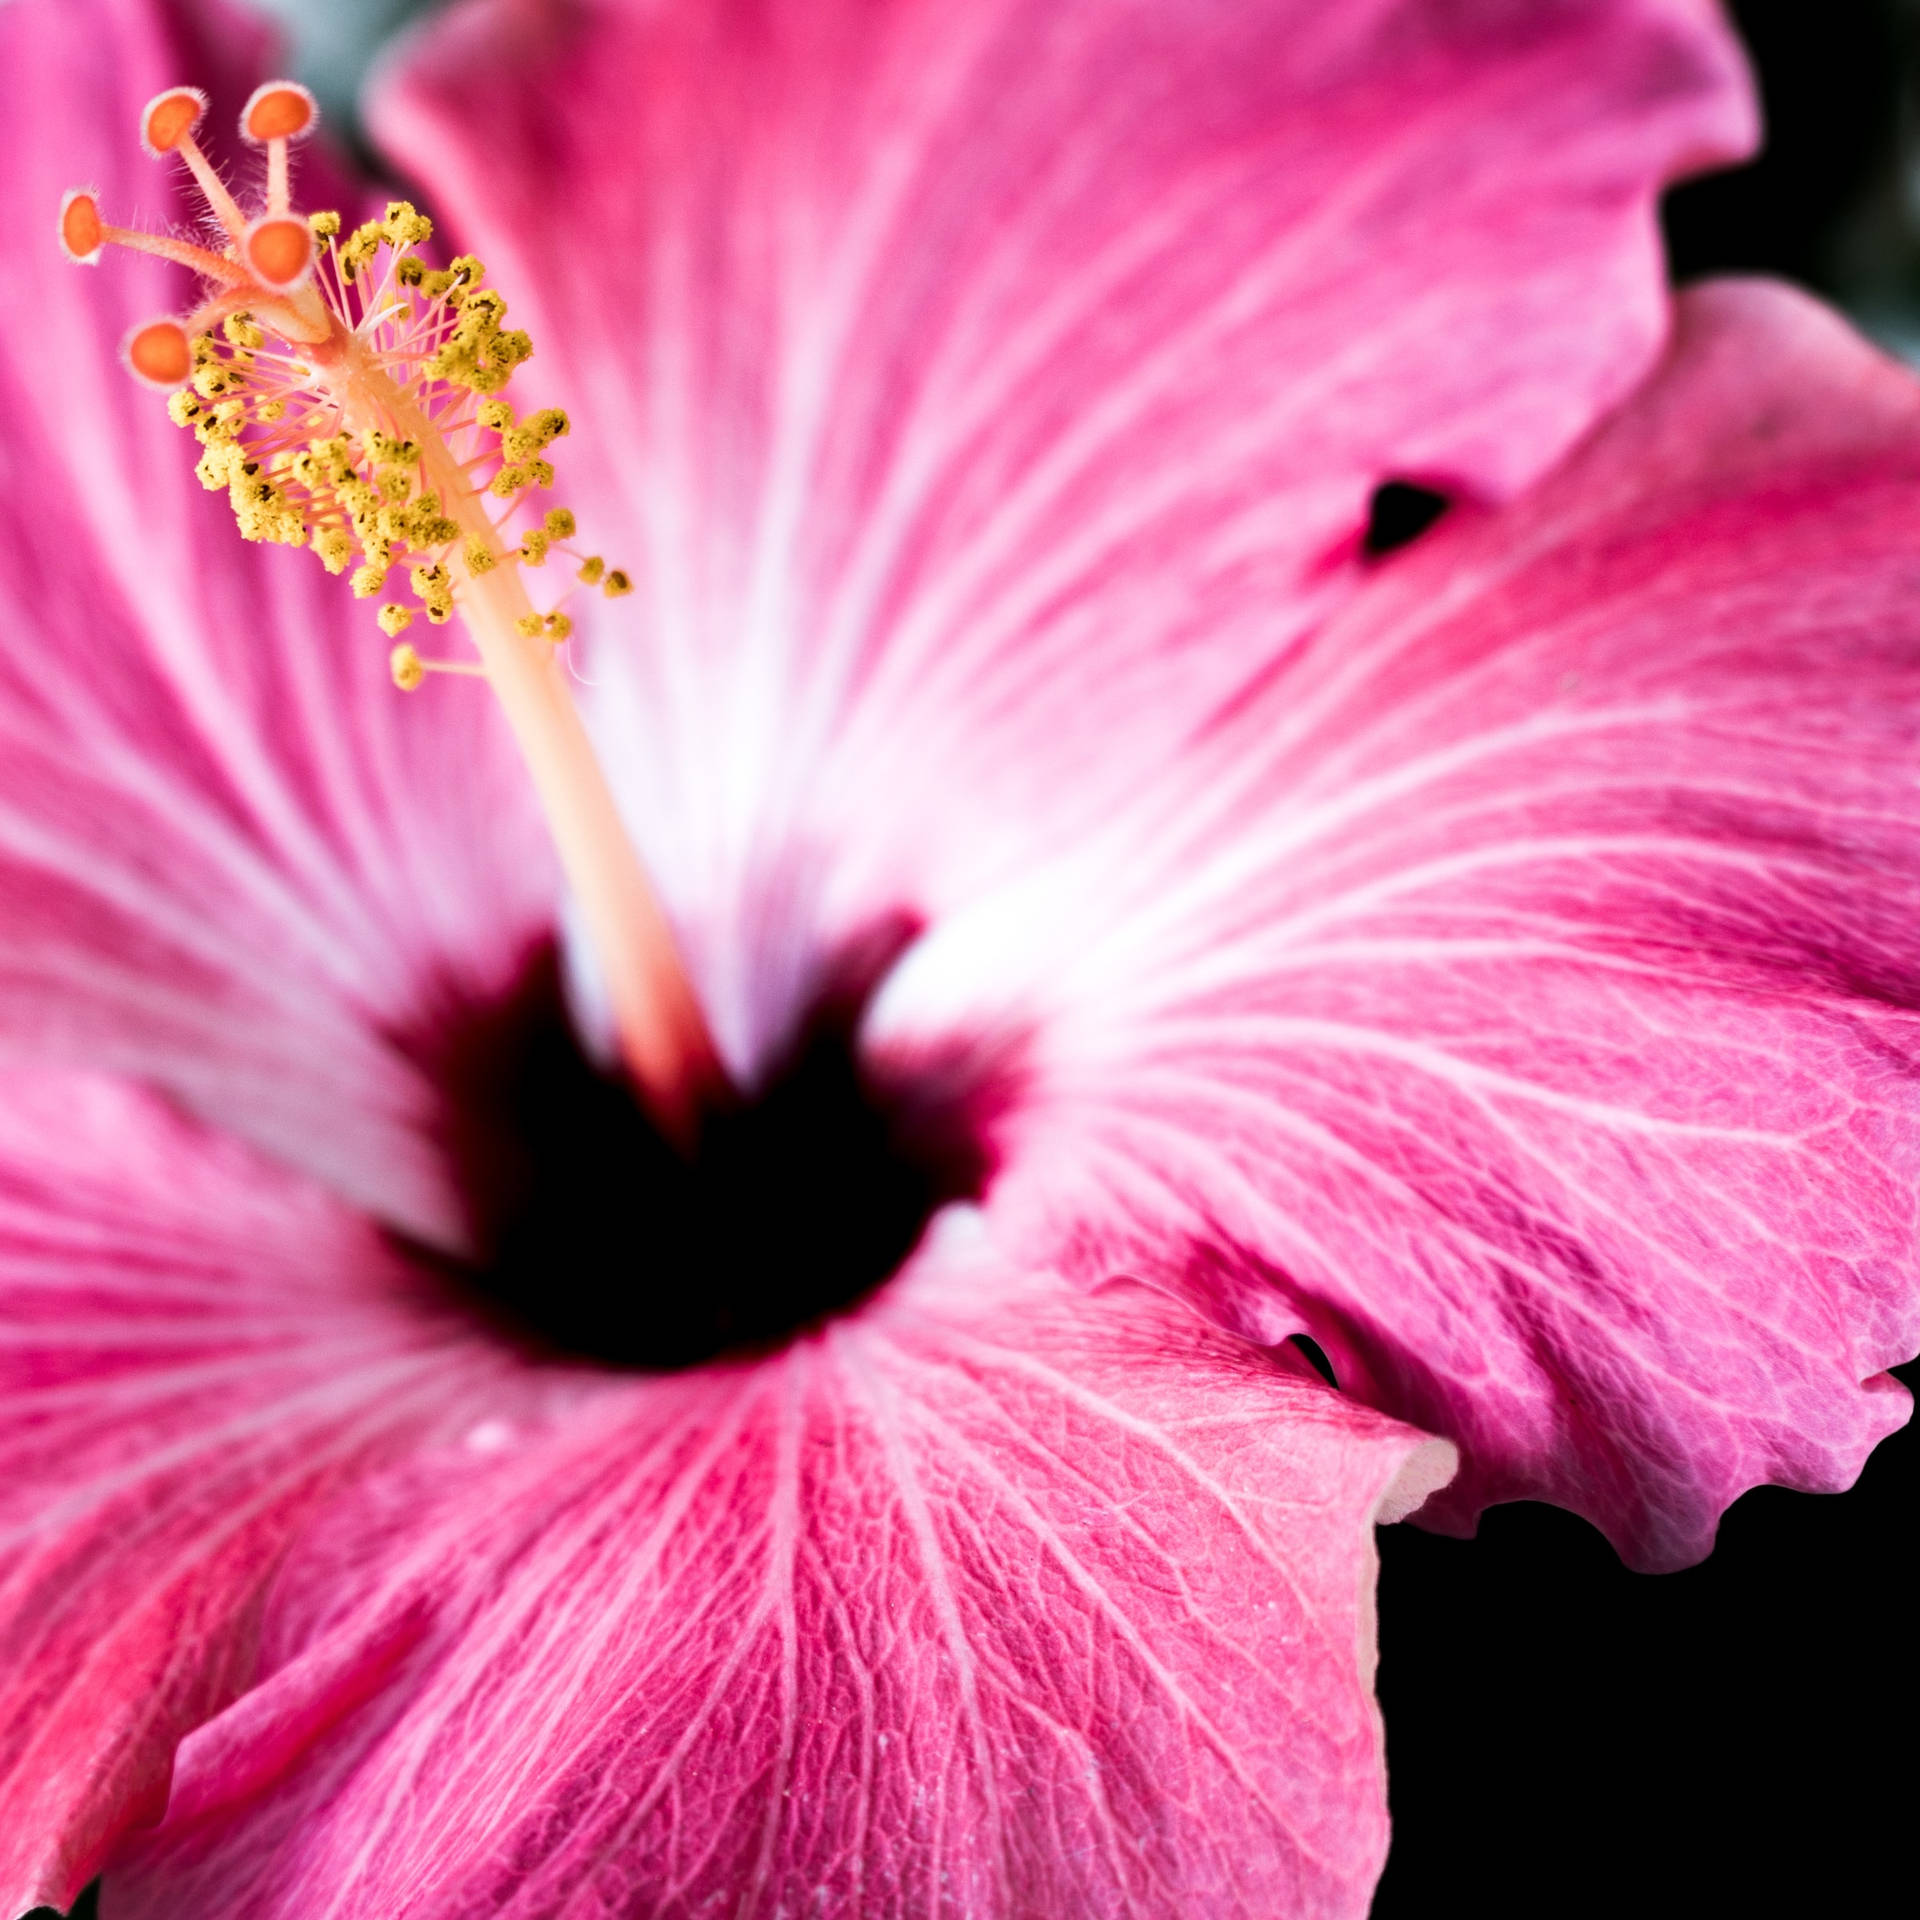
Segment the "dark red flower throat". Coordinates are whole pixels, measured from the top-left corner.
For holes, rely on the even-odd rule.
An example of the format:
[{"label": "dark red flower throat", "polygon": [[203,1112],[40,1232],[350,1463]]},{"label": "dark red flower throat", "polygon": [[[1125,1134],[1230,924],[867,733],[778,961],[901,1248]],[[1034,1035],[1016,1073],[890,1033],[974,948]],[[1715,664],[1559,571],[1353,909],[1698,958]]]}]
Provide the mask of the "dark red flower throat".
[{"label": "dark red flower throat", "polygon": [[686,1154],[661,1133],[624,1078],[592,1064],[565,1009],[555,953],[541,953],[508,1003],[462,1022],[440,1066],[459,1109],[454,1149],[481,1257],[451,1269],[456,1287],[483,1313],[532,1343],[620,1368],[671,1371],[736,1350],[763,1349],[861,1300],[898,1270],[940,1204],[980,1194],[991,1167],[973,1104],[940,1107],[876,1085],[862,1067],[853,1038],[878,973],[851,967],[815,1003],[777,1066],[753,1096],[705,1114],[696,1149]]}]

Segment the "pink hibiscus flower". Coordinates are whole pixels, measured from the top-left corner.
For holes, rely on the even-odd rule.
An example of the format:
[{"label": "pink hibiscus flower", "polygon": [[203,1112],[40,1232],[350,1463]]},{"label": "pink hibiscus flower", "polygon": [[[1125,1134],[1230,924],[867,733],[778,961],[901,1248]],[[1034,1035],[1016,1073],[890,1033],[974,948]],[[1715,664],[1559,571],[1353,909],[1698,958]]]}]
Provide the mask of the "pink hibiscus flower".
[{"label": "pink hibiscus flower", "polygon": [[[1637,1566],[1686,1564],[1746,1486],[1840,1487],[1908,1406],[1883,1369],[1920,1347],[1912,1210],[1916,1160],[1916,388],[1803,299],[1753,284],[1664,299],[1651,206],[1660,183],[1753,137],[1738,56],[1703,0],[885,4],[478,6],[423,39],[380,103],[385,140],[531,323],[540,395],[570,410],[564,484],[594,539],[627,541],[636,592],[581,619],[590,722],[741,1105],[686,1167],[570,1039],[559,977],[603,1055],[622,1034],[622,981],[598,978],[499,709],[459,683],[401,698],[368,615],[307,554],[241,547],[158,401],[117,372],[115,342],[186,291],[163,263],[76,274],[43,226],[78,179],[115,215],[165,191],[131,138],[143,100],[189,77],[230,117],[260,72],[235,29],[208,42],[134,0],[19,0],[0,16],[17,226],[3,283],[9,648],[0,669],[0,1257],[0,1899],[65,1903],[110,1858],[109,1915],[1363,1914],[1387,1841],[1371,1618],[1376,1519],[1467,1529],[1488,1502],[1545,1497],[1591,1517]],[[1444,489],[1455,510],[1403,553],[1366,538],[1375,489],[1398,478]]]}]

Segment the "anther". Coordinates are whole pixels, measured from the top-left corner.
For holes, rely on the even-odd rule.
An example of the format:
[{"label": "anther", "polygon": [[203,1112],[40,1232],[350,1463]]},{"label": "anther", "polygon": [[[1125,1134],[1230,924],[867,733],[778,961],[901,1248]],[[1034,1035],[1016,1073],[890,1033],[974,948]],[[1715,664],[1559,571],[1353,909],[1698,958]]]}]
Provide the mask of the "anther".
[{"label": "anther", "polygon": [[130,371],[147,384],[166,391],[180,387],[191,377],[193,369],[192,343],[185,329],[174,319],[160,319],[139,326],[127,336],[122,349],[123,358]]},{"label": "anther", "polygon": [[484,679],[489,677],[485,667],[477,663],[425,659],[410,643],[402,642],[393,648],[389,657],[390,670],[395,684],[402,692],[412,692],[420,687],[428,673],[444,673]]}]

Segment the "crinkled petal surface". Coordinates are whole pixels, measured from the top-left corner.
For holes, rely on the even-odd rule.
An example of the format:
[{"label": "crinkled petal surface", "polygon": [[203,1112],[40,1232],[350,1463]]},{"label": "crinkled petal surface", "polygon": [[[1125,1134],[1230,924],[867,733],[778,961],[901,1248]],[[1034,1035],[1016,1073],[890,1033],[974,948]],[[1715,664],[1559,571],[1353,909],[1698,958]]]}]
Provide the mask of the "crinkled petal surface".
[{"label": "crinkled petal surface", "polygon": [[[1385,1846],[1380,1731],[1372,1696],[1373,1516],[1415,1503],[1450,1470],[1453,1454],[1206,1329],[1184,1308],[1127,1287],[1093,1300],[1057,1283],[1010,1280],[989,1254],[957,1252],[963,1214],[880,1303],[767,1361],[635,1384],[543,1444],[492,1432],[493,1455],[431,1460],[368,1493],[289,1562],[265,1621],[274,1677],[187,1742],[167,1826],[108,1886],[114,1920],[230,1910],[272,1919],[831,1913],[1363,1915]],[[396,1657],[389,1649],[426,1594],[431,1623]],[[371,1658],[394,1676],[381,1688],[353,1676]]]},{"label": "crinkled petal surface", "polygon": [[[576,506],[642,586],[601,625],[601,724],[732,1057],[764,1058],[846,931],[908,907],[928,928],[871,1017],[870,1057],[906,1079],[964,1042],[1019,1063],[997,1186],[865,1309],[765,1360],[640,1381],[535,1368],[446,1318],[431,1287],[339,1203],[121,1086],[15,1075],[0,1102],[0,1450],[1,1783],[27,1817],[0,1849],[8,1897],[66,1899],[128,1824],[167,1815],[108,1884],[109,1914],[568,1916],[781,1911],[1361,1915],[1384,1847],[1369,1527],[1438,1487],[1453,1459],[1398,1418],[1457,1435],[1468,1469],[1439,1518],[1533,1493],[1588,1511],[1647,1565],[1691,1558],[1743,1485],[1840,1483],[1904,1405],[1877,1370],[1914,1348],[1912,1017],[1915,409],[1910,384],[1791,297],[1742,288],[1698,298],[1656,386],[1536,496],[1377,567],[1359,548],[1369,490],[1399,474],[1493,503],[1542,473],[1649,364],[1665,330],[1650,200],[1674,170],[1740,149],[1751,115],[1725,29],[1695,2],[852,6],[472,8],[388,96],[391,139],[491,255],[580,423],[566,450]],[[151,404],[112,384],[111,341],[168,289],[114,307],[46,245],[5,292],[12,338],[60,342],[57,381],[9,360],[0,607],[45,644],[0,666],[0,1031],[152,1080],[385,1218],[454,1238],[429,1067],[404,1043],[436,996],[497,993],[552,910],[551,872],[484,709],[401,706],[305,556],[243,557]],[[10,176],[56,205],[71,148],[50,113],[124,124],[181,52],[139,8],[0,12]],[[1326,1344],[1353,1398],[1253,1351],[1299,1328]]]},{"label": "crinkled petal surface", "polygon": [[510,289],[541,350],[533,375],[576,409],[564,461],[571,501],[641,589],[605,620],[593,671],[636,829],[684,927],[722,1044],[747,1071],[783,1038],[809,967],[863,921],[908,902],[937,915],[1096,821],[1189,726],[1354,589],[1370,490],[1394,474],[1499,498],[1543,470],[1654,358],[1666,319],[1652,198],[1674,172],[1742,151],[1754,129],[1740,58],[1715,11],[1697,1],[1175,0],[592,2],[562,9],[483,3],[429,32],[374,107],[384,141]]},{"label": "crinkled petal surface", "polygon": [[362,1221],[324,1193],[110,1080],[11,1071],[0,1082],[0,1797],[0,1913],[71,1902],[127,1823],[160,1816],[175,1742],[246,1687],[255,1673],[264,1593],[290,1543],[334,1493],[441,1432],[457,1432],[533,1395],[524,1371],[446,1312]]},{"label": "crinkled petal surface", "polygon": [[191,288],[177,268],[112,253],[97,273],[71,266],[57,246],[52,215],[66,186],[91,182],[109,218],[164,227],[182,217],[173,170],[146,158],[136,138],[141,103],[189,75],[219,90],[213,113],[224,129],[256,75],[136,0],[30,0],[0,8],[0,169],[13,208],[0,275],[0,518],[0,622],[12,638],[0,655],[0,1052],[138,1074],[385,1217],[443,1241],[464,1229],[438,1153],[442,1096],[427,1055],[444,1003],[498,993],[554,911],[553,861],[505,732],[487,702],[396,700],[379,632],[310,554],[245,546],[222,499],[193,480],[194,445],[118,364],[118,339],[135,322],[185,305]]},{"label": "crinkled petal surface", "polygon": [[1664,1568],[1701,1557],[1723,1507],[1754,1483],[1841,1488],[1910,1402],[1883,1370],[1920,1348],[1916,1255],[1920,879],[1920,387],[1830,315],[1782,287],[1733,283],[1684,297],[1677,345],[1656,379],[1554,478],[1502,513],[1460,519],[1385,567],[1372,590],[1070,858],[934,930],[874,1014],[880,1051],[951,1030],[969,1001],[1037,1007],[1031,1084],[1014,1114],[995,1211],[1024,1257],[1093,1278],[1129,1271],[1185,1288],[1258,1338],[1310,1331],[1352,1392],[1462,1444],[1462,1476],[1429,1512],[1456,1527],[1492,1500],[1545,1497],[1593,1517],[1636,1564]]}]

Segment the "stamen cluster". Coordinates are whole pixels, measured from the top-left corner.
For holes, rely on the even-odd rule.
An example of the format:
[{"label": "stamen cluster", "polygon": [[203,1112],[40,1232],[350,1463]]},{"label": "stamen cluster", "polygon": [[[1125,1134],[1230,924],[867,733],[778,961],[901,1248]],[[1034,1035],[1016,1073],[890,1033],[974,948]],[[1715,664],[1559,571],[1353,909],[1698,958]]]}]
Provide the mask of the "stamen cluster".
[{"label": "stamen cluster", "polygon": [[[92,193],[70,192],[61,208],[61,238],[71,257],[90,264],[107,242],[161,254],[199,270],[208,283],[202,304],[184,319],[151,321],[128,337],[128,365],[148,383],[170,388],[169,415],[202,444],[196,475],[210,491],[225,490],[243,538],[311,549],[331,574],[348,574],[355,596],[384,599],[377,623],[394,640],[421,614],[442,625],[482,578],[502,566],[542,568],[556,554],[572,561],[575,583],[615,597],[631,589],[626,574],[574,549],[575,519],[568,509],[537,504],[556,478],[547,450],[570,430],[566,414],[554,407],[519,416],[501,394],[534,350],[527,332],[506,327],[507,303],[471,255],[433,269],[418,251],[432,238],[432,222],[404,200],[344,235],[338,213],[295,214],[288,193],[287,142],[312,129],[312,99],[291,82],[259,89],[242,118],[242,135],[269,149],[267,207],[249,218],[206,163],[193,138],[206,101],[195,89],[171,89],[147,106],[141,130],[149,150],[185,158],[231,243],[221,252],[105,224]],[[544,611],[515,612],[510,623],[523,638],[565,642],[573,625],[559,601]],[[435,663],[400,645],[392,656],[396,682],[411,689]]]},{"label": "stamen cluster", "polygon": [[[508,504],[487,516],[488,530],[465,533],[423,471],[421,440],[371,422],[353,423],[336,395],[314,388],[311,366],[297,348],[274,343],[248,312],[239,309],[193,341],[192,379],[168,403],[175,423],[192,429],[205,449],[195,471],[208,490],[225,489],[244,538],[312,548],[330,574],[350,573],[353,594],[372,599],[402,580],[430,622],[444,624],[455,610],[455,576],[448,562],[457,547],[467,575],[480,575],[503,563],[541,566],[556,551],[575,558],[578,579],[618,595],[628,580],[595,556],[573,555],[574,515],[555,506],[514,531],[512,523],[556,475],[544,451],[570,428],[564,411],[550,407],[521,420],[498,394],[534,350],[526,332],[505,330],[506,300],[482,284],[485,268],[471,255],[431,270],[414,250],[431,237],[431,222],[407,202],[397,201],[342,241],[338,215],[318,213],[309,220],[320,249],[315,275],[324,299],[378,369],[448,448],[467,488]],[[389,599],[377,617],[390,637],[410,626],[417,608]],[[566,613],[542,615],[540,630],[557,642],[572,632]]]}]

